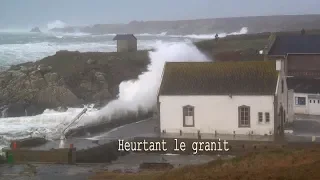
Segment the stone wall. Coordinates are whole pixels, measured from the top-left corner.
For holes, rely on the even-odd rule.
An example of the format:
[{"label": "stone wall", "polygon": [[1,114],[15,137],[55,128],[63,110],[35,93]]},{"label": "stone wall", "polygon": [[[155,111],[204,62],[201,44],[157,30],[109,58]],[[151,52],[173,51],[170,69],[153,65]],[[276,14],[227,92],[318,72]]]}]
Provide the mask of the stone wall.
[{"label": "stone wall", "polygon": [[34,150],[21,149],[18,149],[14,150],[10,150],[6,151],[7,158],[9,154],[12,154],[13,156],[14,163],[21,163],[34,162],[55,163],[61,163],[72,164],[76,162],[76,150],[74,149],[55,149],[46,151]]}]

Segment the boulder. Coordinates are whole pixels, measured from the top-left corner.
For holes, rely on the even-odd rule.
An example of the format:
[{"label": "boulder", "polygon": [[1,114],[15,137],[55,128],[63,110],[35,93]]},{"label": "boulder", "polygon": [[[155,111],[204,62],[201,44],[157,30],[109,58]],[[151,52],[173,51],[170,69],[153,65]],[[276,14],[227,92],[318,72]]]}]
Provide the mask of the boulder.
[{"label": "boulder", "polygon": [[105,74],[100,72],[95,72],[95,77],[97,81],[101,82],[105,82],[106,81],[105,78]]},{"label": "boulder", "polygon": [[92,85],[93,87],[92,82],[86,81],[85,81],[81,83],[80,86],[82,88],[86,90],[87,90],[91,91],[92,89]]},{"label": "boulder", "polygon": [[44,73],[44,74],[49,72],[53,69],[51,68],[53,67],[49,66],[43,64],[40,64],[37,68],[40,72]]},{"label": "boulder", "polygon": [[44,78],[39,78],[37,79],[31,80],[31,87],[34,89],[41,89],[46,86],[47,86],[47,84]]},{"label": "boulder", "polygon": [[62,86],[51,86],[53,87],[48,87],[44,89],[41,90],[38,94],[36,98],[37,103],[42,104],[48,107],[70,106],[73,106],[78,104],[82,101],[80,99],[67,88]]},{"label": "boulder", "polygon": [[60,112],[65,112],[69,109],[65,106],[61,106],[56,108],[53,110]]},{"label": "boulder", "polygon": [[35,105],[31,105],[27,107],[26,107],[25,111],[27,116],[34,116],[40,114],[42,114],[44,112],[45,108]]},{"label": "boulder", "polygon": [[21,72],[28,74],[31,72],[36,70],[36,67],[34,66],[22,66],[20,69]]},{"label": "boulder", "polygon": [[97,61],[96,60],[88,59],[87,62],[87,64],[96,64]]},{"label": "boulder", "polygon": [[39,70],[36,70],[31,72],[30,73],[29,75],[30,79],[37,79],[41,77],[43,77],[40,71]]},{"label": "boulder", "polygon": [[57,73],[53,72],[54,73],[48,73],[44,75],[45,80],[48,84],[49,85],[57,85],[59,80],[59,75]]}]

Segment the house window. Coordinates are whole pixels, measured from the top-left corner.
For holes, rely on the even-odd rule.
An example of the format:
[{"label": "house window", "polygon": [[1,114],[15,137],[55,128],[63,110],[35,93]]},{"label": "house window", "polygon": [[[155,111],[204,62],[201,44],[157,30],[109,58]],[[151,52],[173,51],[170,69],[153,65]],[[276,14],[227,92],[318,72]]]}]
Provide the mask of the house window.
[{"label": "house window", "polygon": [[258,122],[261,123],[262,123],[263,119],[263,113],[262,112],[258,112]]},{"label": "house window", "polygon": [[281,80],[281,92],[284,93],[284,82],[285,81]]},{"label": "house window", "polygon": [[194,107],[189,105],[185,106],[183,108],[183,126],[186,127],[194,127]]},{"label": "house window", "polygon": [[306,98],[304,97],[295,97],[295,104],[298,105],[306,105]]},{"label": "house window", "polygon": [[315,100],[313,100],[313,103],[315,103]]},{"label": "house window", "polygon": [[244,106],[239,106],[238,109],[239,127],[250,127],[250,107],[248,106],[242,105]]},{"label": "house window", "polygon": [[267,111],[265,114],[265,119],[266,123],[269,123],[270,121],[270,115]]},{"label": "house window", "polygon": [[310,100],[310,103],[312,103],[312,100]]}]

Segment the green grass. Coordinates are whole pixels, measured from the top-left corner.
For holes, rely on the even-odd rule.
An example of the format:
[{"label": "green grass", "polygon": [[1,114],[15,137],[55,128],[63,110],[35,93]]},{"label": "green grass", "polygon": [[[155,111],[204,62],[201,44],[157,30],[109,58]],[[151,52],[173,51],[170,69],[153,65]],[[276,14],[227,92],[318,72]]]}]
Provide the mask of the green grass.
[{"label": "green grass", "polygon": [[135,174],[114,173],[105,171],[98,173],[90,178],[93,180],[101,180],[105,179],[122,180],[129,179],[136,180],[193,180],[197,179],[206,180],[213,180],[217,179],[230,180],[281,180],[315,180],[320,179],[320,171],[318,170],[320,167],[320,149],[315,149],[293,150],[284,149],[261,153],[254,153],[228,160],[219,160],[200,165],[192,165],[167,171],[159,172],[142,172]]}]

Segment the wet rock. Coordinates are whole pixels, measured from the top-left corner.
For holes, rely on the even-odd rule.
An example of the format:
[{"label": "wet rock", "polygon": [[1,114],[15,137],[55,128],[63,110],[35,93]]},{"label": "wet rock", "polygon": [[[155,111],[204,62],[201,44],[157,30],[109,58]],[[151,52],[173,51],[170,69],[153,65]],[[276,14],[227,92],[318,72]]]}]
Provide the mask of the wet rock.
[{"label": "wet rock", "polygon": [[17,79],[21,79],[26,77],[27,75],[24,73],[20,71],[10,71],[11,74],[11,78]]},{"label": "wet rock", "polygon": [[95,75],[96,80],[100,82],[105,82],[106,81],[105,78],[105,74],[100,72],[96,72]]},{"label": "wet rock", "polygon": [[22,72],[26,74],[30,73],[31,72],[36,70],[36,67],[34,66],[22,66],[20,70]]},{"label": "wet rock", "polygon": [[87,62],[87,64],[96,64],[97,61],[92,59],[88,59]]},{"label": "wet rock", "polygon": [[61,106],[56,108],[53,110],[60,112],[65,112],[69,109],[68,108],[64,106]]},{"label": "wet rock", "polygon": [[40,89],[46,86],[47,86],[47,84],[44,78],[38,78],[40,79],[31,80],[31,84],[32,88],[36,89]]},{"label": "wet rock", "polygon": [[45,74],[46,73],[50,72],[52,69],[52,67],[50,66],[44,65],[42,64],[38,66],[37,69],[41,72]]},{"label": "wet rock", "polygon": [[105,104],[111,100],[113,98],[109,91],[107,89],[103,89],[103,90],[93,95],[93,100],[97,102],[97,104]]},{"label": "wet rock", "polygon": [[38,70],[34,70],[36,71],[32,71],[29,75],[30,79],[36,79],[42,77],[42,75],[40,71]]},{"label": "wet rock", "polygon": [[16,103],[8,105],[6,112],[6,117],[17,117],[26,116],[26,110],[25,112],[26,106],[26,104],[19,103]]},{"label": "wet rock", "polygon": [[80,86],[82,88],[86,90],[87,90],[91,91],[92,89],[92,85],[93,87],[92,82],[86,81],[85,81],[81,83]]},{"label": "wet rock", "polygon": [[35,105],[31,105],[27,107],[26,107],[25,111],[27,116],[33,116],[41,114],[44,112],[45,108]]},{"label": "wet rock", "polygon": [[48,87],[40,91],[36,99],[39,104],[43,104],[49,107],[58,107],[62,105],[69,106],[77,105],[77,104],[82,101],[78,99],[78,97],[73,94],[70,90],[65,87],[59,86],[55,86],[51,87]]},{"label": "wet rock", "polygon": [[57,85],[59,80],[59,75],[56,73],[48,73],[44,75],[44,77],[45,81],[49,84],[47,85]]},{"label": "wet rock", "polygon": [[12,65],[10,68],[10,70],[20,70],[21,68],[21,66],[19,65]]}]

